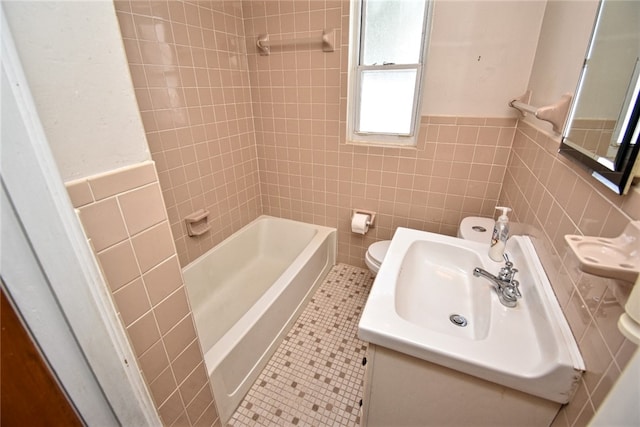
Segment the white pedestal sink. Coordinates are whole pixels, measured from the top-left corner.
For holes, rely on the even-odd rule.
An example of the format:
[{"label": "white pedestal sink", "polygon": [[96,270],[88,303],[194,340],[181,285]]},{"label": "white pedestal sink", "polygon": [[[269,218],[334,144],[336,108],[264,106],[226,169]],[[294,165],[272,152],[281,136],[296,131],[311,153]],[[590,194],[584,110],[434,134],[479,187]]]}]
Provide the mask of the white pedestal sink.
[{"label": "white pedestal sink", "polygon": [[[486,245],[456,238],[398,227],[375,281],[361,318],[358,335],[361,339],[419,359],[558,403],[568,402],[585,367],[577,346],[530,240],[526,237],[514,236],[509,239],[506,250],[517,271],[516,278],[520,283],[521,298],[514,309],[502,305],[489,281],[484,278],[473,276],[473,268],[480,267],[494,274],[505,264],[492,261],[488,256]],[[466,326],[457,325],[462,317],[466,322]]]}]

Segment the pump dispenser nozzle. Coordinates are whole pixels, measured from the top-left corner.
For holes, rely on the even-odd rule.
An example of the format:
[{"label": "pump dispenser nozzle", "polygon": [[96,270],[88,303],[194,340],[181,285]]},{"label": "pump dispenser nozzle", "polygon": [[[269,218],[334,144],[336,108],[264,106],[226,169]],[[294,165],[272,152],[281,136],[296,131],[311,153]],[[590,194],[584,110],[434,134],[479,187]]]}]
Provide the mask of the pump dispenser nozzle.
[{"label": "pump dispenser nozzle", "polygon": [[502,219],[507,219],[508,221],[508,213],[511,212],[512,209],[508,207],[500,207],[498,206],[494,209],[498,210],[502,210],[502,214],[499,216],[499,220]]},{"label": "pump dispenser nozzle", "polygon": [[502,210],[502,212],[495,224],[492,236],[490,249],[489,250],[489,255],[491,259],[497,262],[502,262],[504,251],[509,234],[508,214],[511,210],[511,208],[505,207],[496,207],[496,210]]}]

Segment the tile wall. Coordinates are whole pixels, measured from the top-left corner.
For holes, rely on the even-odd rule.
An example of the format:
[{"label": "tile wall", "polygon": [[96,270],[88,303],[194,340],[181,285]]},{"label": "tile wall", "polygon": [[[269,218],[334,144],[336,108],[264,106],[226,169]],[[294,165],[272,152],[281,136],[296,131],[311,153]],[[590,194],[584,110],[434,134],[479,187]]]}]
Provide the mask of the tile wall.
[{"label": "tile wall", "polygon": [[594,180],[584,169],[558,153],[559,139],[550,136],[522,120],[518,125],[499,203],[513,207],[512,221],[528,225],[521,230],[533,235],[535,245],[584,358],[587,370],[573,399],[563,410],[555,422],[555,426],[586,425],[600,405],[637,347],[622,336],[617,327],[617,322],[630,291],[629,283],[597,277],[580,271],[574,256],[563,239],[565,234],[611,237],[619,235],[631,220],[640,220],[640,191],[632,188],[627,196],[618,196]]},{"label": "tile wall", "polygon": [[[455,235],[460,218],[470,215],[492,215],[502,181],[515,124],[513,119],[438,117],[422,117],[418,147],[405,149],[345,145],[346,92],[348,11],[347,1],[247,1],[242,2],[122,1],[115,2],[134,85],[152,155],[156,163],[180,262],[184,266],[261,213],[338,227],[338,261],[362,267],[366,247],[376,240],[389,239],[397,226],[408,226]],[[268,33],[272,40],[321,35],[323,27],[336,29],[336,51],[329,53],[308,46],[274,48],[271,56],[260,56],[255,45],[258,34]],[[197,238],[187,238],[183,217],[203,207],[210,211],[213,231]],[[377,226],[364,237],[350,233],[351,208],[371,209],[379,213]]]},{"label": "tile wall", "polygon": [[[137,99],[152,157],[156,163],[165,202],[181,265],[185,265],[259,215],[261,211],[260,194],[248,68],[245,47],[241,2],[228,1],[177,1],[116,0],[115,5]],[[184,217],[200,209],[209,209],[212,231],[196,238],[187,237]]]},{"label": "tile wall", "polygon": [[[460,219],[470,215],[491,216],[499,194],[515,129],[515,119],[472,117],[422,117],[418,145],[414,148],[386,148],[346,144],[345,128],[348,59],[349,1],[257,1],[243,1],[246,40],[264,213],[338,228],[338,261],[364,267],[364,253],[371,242],[390,238],[398,225],[455,235]],[[334,52],[322,52],[318,46],[284,47],[273,48],[270,56],[261,56],[255,46],[258,35],[267,33],[272,40],[319,37],[324,29],[335,29],[337,44]],[[376,227],[365,236],[351,234],[350,219],[352,207],[378,212]]]},{"label": "tile wall", "polygon": [[181,271],[155,168],[153,162],[146,162],[138,165],[66,183],[73,204],[76,209],[110,290],[120,319],[127,333],[141,371],[164,426],[212,426],[218,418],[208,377],[182,278]]}]

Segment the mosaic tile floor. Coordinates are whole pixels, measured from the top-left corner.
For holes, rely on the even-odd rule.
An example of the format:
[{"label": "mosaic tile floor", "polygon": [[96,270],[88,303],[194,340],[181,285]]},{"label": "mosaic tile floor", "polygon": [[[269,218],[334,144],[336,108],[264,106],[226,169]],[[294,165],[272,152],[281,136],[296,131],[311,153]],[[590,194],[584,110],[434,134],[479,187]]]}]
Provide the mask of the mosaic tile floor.
[{"label": "mosaic tile floor", "polygon": [[248,393],[228,423],[232,426],[358,426],[360,422],[360,411],[359,402],[362,397],[362,389],[364,370],[361,362],[367,348],[367,343],[357,339],[357,325],[373,281],[369,271],[343,264],[339,264],[333,267]]}]

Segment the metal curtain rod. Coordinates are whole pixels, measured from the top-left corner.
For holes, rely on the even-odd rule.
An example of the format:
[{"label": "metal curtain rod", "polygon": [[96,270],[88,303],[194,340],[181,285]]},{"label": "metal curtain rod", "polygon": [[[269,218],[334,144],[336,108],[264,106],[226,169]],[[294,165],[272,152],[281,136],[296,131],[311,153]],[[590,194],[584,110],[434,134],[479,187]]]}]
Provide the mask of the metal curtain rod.
[{"label": "metal curtain rod", "polygon": [[322,50],[325,52],[333,52],[335,43],[335,29],[330,29],[328,30],[324,29],[321,36],[302,38],[279,40],[270,40],[268,34],[259,35],[258,39],[256,44],[259,50],[261,55],[269,55],[272,47],[285,46],[291,46],[307,44],[322,44]]}]

